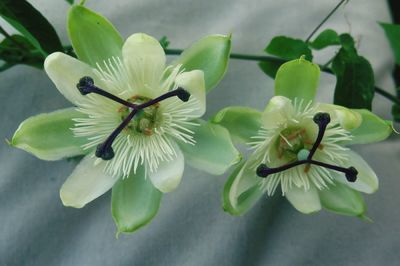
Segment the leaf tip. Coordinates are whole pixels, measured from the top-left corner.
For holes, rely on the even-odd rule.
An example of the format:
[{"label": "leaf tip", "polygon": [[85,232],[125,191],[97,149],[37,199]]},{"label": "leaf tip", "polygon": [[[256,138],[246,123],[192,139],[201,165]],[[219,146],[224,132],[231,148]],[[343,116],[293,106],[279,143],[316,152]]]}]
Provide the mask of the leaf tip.
[{"label": "leaf tip", "polygon": [[357,217],[363,221],[370,223],[374,223],[374,221],[364,213],[361,214]]}]

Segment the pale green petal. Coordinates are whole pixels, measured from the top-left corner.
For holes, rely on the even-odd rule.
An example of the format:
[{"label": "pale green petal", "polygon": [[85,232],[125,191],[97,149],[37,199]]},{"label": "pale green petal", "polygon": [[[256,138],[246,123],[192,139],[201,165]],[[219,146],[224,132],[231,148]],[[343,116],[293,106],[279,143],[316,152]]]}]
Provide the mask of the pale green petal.
[{"label": "pale green petal", "polygon": [[193,167],[215,175],[221,175],[233,165],[239,162],[241,158],[241,156],[232,143],[229,133],[226,129],[220,126],[203,120],[198,119],[193,121],[199,124],[199,126],[193,126],[189,128],[194,132],[195,146],[178,140],[177,142],[185,157],[186,162]]},{"label": "pale green petal", "polygon": [[267,105],[262,115],[262,119],[263,127],[267,129],[272,128],[273,128],[279,123],[281,123],[287,121],[288,119],[294,111],[294,109],[291,100],[283,96],[273,96]]},{"label": "pale green petal", "polygon": [[252,137],[256,136],[258,133],[258,131],[261,127],[261,112],[249,107],[231,106],[232,107],[227,107],[221,110],[216,114],[214,116],[211,121],[224,127],[228,130],[234,142],[247,143],[253,141]]},{"label": "pale green petal", "polygon": [[123,40],[120,34],[108,20],[99,14],[81,5],[75,5],[71,7],[68,15],[67,26],[69,37],[75,52],[79,59],[95,68],[97,63],[101,64],[103,61],[113,57],[120,57]]},{"label": "pale green petal", "polygon": [[299,188],[295,186],[291,186],[293,187],[285,193],[286,197],[293,206],[294,207],[299,211],[306,214],[317,212],[321,209],[321,205],[317,190],[314,186],[310,186],[310,189],[306,190],[303,189],[305,188]]},{"label": "pale green petal", "polygon": [[348,130],[352,130],[359,127],[361,125],[362,119],[361,115],[359,113],[352,109],[348,109],[348,108],[337,105],[329,104],[319,104],[318,107],[318,111],[321,112],[325,112],[329,113],[331,117],[331,121],[333,122],[337,121],[344,129]]},{"label": "pale green petal", "polygon": [[293,100],[296,98],[300,99],[304,99],[306,101],[313,100],[315,96],[319,83],[320,71],[319,66],[308,61],[302,58],[290,61],[284,64],[278,69],[275,80],[275,95],[281,95]]},{"label": "pale green petal", "polygon": [[376,115],[369,111],[365,109],[353,109],[353,111],[358,113],[362,117],[361,119],[362,121],[360,126],[351,131],[353,138],[352,140],[343,143],[347,145],[358,144],[365,144],[369,143],[378,142],[384,140],[391,135],[393,131],[392,126],[392,121],[386,121],[380,118]]},{"label": "pale green petal", "polygon": [[200,70],[204,72],[205,80],[205,86],[207,92],[214,88],[224,76],[227,69],[231,46],[231,36],[219,35],[211,35],[205,37],[194,43],[182,53],[180,57],[173,63],[175,66],[181,64],[185,71]]},{"label": "pale green petal", "polygon": [[247,161],[239,164],[234,171],[230,176],[225,184],[224,188],[223,197],[223,206],[224,210],[233,215],[242,215],[249,211],[261,197],[264,193],[261,188],[260,184],[263,179],[256,175],[256,170],[253,166],[251,161]]},{"label": "pale green petal", "polygon": [[319,191],[320,200],[323,207],[328,210],[340,214],[354,216],[359,216],[365,214],[366,208],[363,198],[360,193],[354,190],[343,184],[335,182],[335,185],[328,186],[330,187]]},{"label": "pale green petal", "polygon": [[173,191],[179,185],[181,181],[184,169],[184,158],[180,148],[176,145],[175,149],[177,156],[171,161],[162,161],[155,172],[148,172],[148,176],[152,182],[155,187],[162,192],[165,193]]},{"label": "pale green petal", "polygon": [[66,206],[77,208],[82,208],[88,203],[107,192],[115,183],[119,179],[109,175],[104,172],[104,169],[106,162],[101,160],[97,165],[95,162],[98,158],[91,154],[84,157],[64,183],[60,191],[60,196],[63,203]]},{"label": "pale green petal", "polygon": [[354,182],[348,182],[343,174],[336,174],[335,179],[342,183],[343,183],[356,190],[361,192],[368,193],[368,194],[373,193],[378,190],[379,184],[378,178],[375,173],[372,169],[362,157],[353,151],[349,150],[348,152],[349,156],[349,160],[344,167],[348,167],[352,166],[355,167],[358,172],[357,180]]},{"label": "pale green petal", "polygon": [[165,68],[166,59],[164,51],[158,40],[144,33],[137,33],[130,36],[123,45],[122,52],[124,61],[136,90],[138,90],[139,95],[147,96],[151,98],[157,97],[162,93],[160,83],[163,72]]},{"label": "pale green petal", "polygon": [[89,76],[94,79],[95,84],[101,86],[101,82],[94,73],[92,68],[88,65],[72,57],[65,54],[59,52],[55,52],[46,58],[44,64],[44,68],[50,79],[52,80],[56,87],[65,98],[75,105],[80,102],[85,102],[86,98],[80,93],[76,86],[80,79],[85,76]]},{"label": "pale green petal", "polygon": [[73,118],[80,118],[85,116],[72,108],[68,108],[48,113],[40,114],[29,118],[22,122],[14,134],[10,144],[15,147],[22,149],[30,153],[43,160],[58,160],[63,158],[76,156],[86,153],[80,146],[86,143],[86,139],[75,137],[71,129],[74,125]]},{"label": "pale green petal", "polygon": [[117,226],[119,232],[132,232],[149,223],[156,214],[159,208],[162,197],[162,193],[153,186],[149,178],[145,178],[145,172],[142,166],[137,169],[137,174],[131,173],[128,178],[120,179],[114,186],[112,190],[112,215]]},{"label": "pale green petal", "polygon": [[204,79],[204,73],[199,70],[194,70],[189,72],[184,72],[180,74],[176,77],[175,82],[177,86],[182,88],[191,93],[190,100],[194,99],[196,101],[192,108],[197,108],[190,114],[200,117],[205,113],[206,107],[206,95]]}]

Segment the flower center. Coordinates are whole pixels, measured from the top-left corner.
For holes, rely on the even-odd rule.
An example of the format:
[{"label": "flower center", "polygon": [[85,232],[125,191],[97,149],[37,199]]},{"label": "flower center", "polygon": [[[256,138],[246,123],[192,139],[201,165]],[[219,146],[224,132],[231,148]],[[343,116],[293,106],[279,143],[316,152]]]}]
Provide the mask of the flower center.
[{"label": "flower center", "polygon": [[[122,112],[122,120],[120,124],[108,137],[104,142],[98,145],[95,154],[96,156],[105,160],[111,160],[115,154],[112,145],[117,136],[130,124],[134,130],[138,129],[144,132],[154,127],[152,125],[158,109],[159,102],[172,97],[178,97],[182,102],[187,102],[191,96],[189,92],[179,87],[176,89],[163,94],[153,99],[148,99],[144,97],[135,97],[127,101],[120,98],[94,85],[94,81],[91,77],[86,76],[81,78],[76,86],[82,95],[86,95],[92,93],[100,95],[116,102],[120,103],[127,108],[127,112]],[[137,120],[137,125],[131,123],[138,113],[139,117]],[[139,101],[139,104],[130,101]],[[146,110],[150,108],[150,111]]]},{"label": "flower center", "polygon": [[[282,152],[282,156],[294,156],[292,161],[285,165],[273,168],[269,168],[266,164],[259,165],[256,172],[259,177],[265,178],[269,175],[277,173],[305,164],[309,167],[311,165],[315,165],[336,171],[344,173],[348,182],[356,182],[358,172],[353,166],[346,168],[314,160],[313,156],[320,145],[327,127],[331,120],[329,113],[318,113],[313,117],[313,121],[317,124],[319,129],[317,138],[313,144],[312,144],[310,149],[306,148],[307,142],[306,131],[300,128],[287,128],[280,133],[280,138],[278,138],[278,147]],[[282,144],[280,143],[286,142],[286,144]]]},{"label": "flower center", "polygon": [[308,138],[307,132],[304,128],[298,127],[290,127],[281,131],[276,141],[276,145],[278,152],[278,157],[290,161],[296,160],[300,151],[305,149],[308,150],[312,149],[313,144],[309,137]]},{"label": "flower center", "polygon": [[[157,113],[159,106],[159,102],[154,104],[146,108],[139,110],[133,118],[125,128],[125,130],[135,133],[143,134],[149,136],[153,134],[156,126],[158,117]],[[136,105],[140,105],[147,102],[151,101],[152,99],[142,96],[137,95],[131,98],[126,101]],[[132,108],[126,106],[122,106],[122,107],[118,109],[121,118],[121,122],[125,120],[129,115],[132,110]]]}]

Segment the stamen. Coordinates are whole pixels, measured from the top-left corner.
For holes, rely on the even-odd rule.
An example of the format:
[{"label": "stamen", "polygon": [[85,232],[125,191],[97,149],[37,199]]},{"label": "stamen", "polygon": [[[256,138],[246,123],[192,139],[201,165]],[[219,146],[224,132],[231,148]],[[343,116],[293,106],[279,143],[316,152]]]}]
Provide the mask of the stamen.
[{"label": "stamen", "polygon": [[[279,167],[270,168],[265,164],[261,164],[257,167],[256,174],[260,177],[265,178],[269,175],[284,171],[300,165],[307,164],[306,168],[307,167],[312,164],[320,166],[329,169],[344,173],[346,178],[349,182],[355,182],[357,178],[358,172],[354,167],[345,168],[314,160],[311,160],[317,149],[320,145],[324,135],[327,126],[330,122],[330,115],[327,113],[318,113],[314,116],[313,121],[318,125],[319,129],[317,138],[310,151],[304,149],[300,150],[298,156],[298,160]],[[307,158],[305,155],[308,153]],[[305,157],[307,159],[301,159]]]},{"label": "stamen", "polygon": [[109,136],[104,142],[98,145],[95,153],[96,157],[102,158],[104,160],[110,160],[115,156],[114,151],[112,147],[112,144],[116,138],[129,123],[138,112],[143,109],[171,97],[177,96],[181,101],[186,102],[190,99],[190,93],[182,88],[178,88],[174,90],[168,92],[154,99],[148,101],[142,104],[134,104],[130,102],[124,100],[116,96],[101,89],[94,85],[94,81],[91,77],[85,76],[80,79],[77,85],[78,90],[80,91],[82,95],[86,95],[90,93],[95,93],[102,96],[110,99],[122,104],[127,107],[132,111],[129,114],[113,132]]}]

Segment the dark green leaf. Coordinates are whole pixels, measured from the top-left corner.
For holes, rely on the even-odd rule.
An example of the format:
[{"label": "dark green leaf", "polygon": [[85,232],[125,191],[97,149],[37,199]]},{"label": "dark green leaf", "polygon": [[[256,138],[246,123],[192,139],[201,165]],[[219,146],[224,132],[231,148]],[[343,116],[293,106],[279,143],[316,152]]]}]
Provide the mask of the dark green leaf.
[{"label": "dark green leaf", "polygon": [[310,43],[310,46],[314,49],[319,50],[325,48],[329,46],[336,45],[340,45],[340,40],[339,36],[334,30],[328,29],[326,30],[325,30],[318,35],[315,40]]},{"label": "dark green leaf", "polygon": [[274,37],[265,49],[266,52],[272,55],[274,55],[288,60],[300,58],[303,54],[308,61],[312,61],[312,53],[310,49],[307,44],[303,41],[299,39],[294,39],[289,37],[283,36]]},{"label": "dark green leaf", "polygon": [[384,30],[389,41],[393,51],[395,55],[396,62],[399,66],[400,64],[400,25],[391,24],[387,23],[379,23]]},{"label": "dark green leaf", "polygon": [[357,54],[357,52],[355,46],[355,42],[353,38],[350,34],[346,33],[339,35],[341,45],[343,46],[341,47],[349,53],[353,54]]},{"label": "dark green leaf", "polygon": [[345,41],[341,43],[344,45],[334,59],[332,65],[332,69],[336,76],[337,80],[334,96],[334,103],[340,105],[351,108],[365,108],[371,110],[371,106],[374,95],[374,75],[373,70],[369,62],[363,57],[358,55],[355,49],[355,47],[350,45],[351,41],[346,35]]},{"label": "dark green leaf", "polygon": [[66,0],[68,3],[72,5],[73,3],[74,5],[74,0]]},{"label": "dark green leaf", "polygon": [[258,63],[258,64],[261,69],[265,74],[274,79],[279,68],[283,63],[284,62],[266,61],[262,61]]},{"label": "dark green leaf", "polygon": [[56,32],[52,26],[43,15],[25,0],[0,0],[0,15],[17,30],[26,37],[33,46],[41,51],[45,55],[49,54],[56,51],[63,51],[62,45]]},{"label": "dark green leaf", "polygon": [[43,64],[44,58],[41,53],[39,53],[36,49],[24,36],[18,35],[13,35],[8,38],[4,39],[0,44],[0,59],[6,62],[1,68],[0,70],[3,71],[14,65],[19,64],[24,64],[32,66],[38,68],[43,68]]},{"label": "dark green leaf", "polygon": [[164,36],[159,40],[160,44],[163,48],[164,49],[168,48],[168,47],[170,43],[170,42],[166,36]]}]

